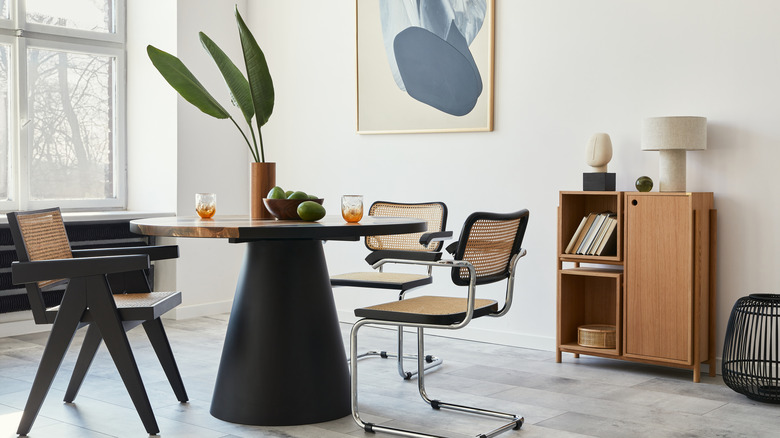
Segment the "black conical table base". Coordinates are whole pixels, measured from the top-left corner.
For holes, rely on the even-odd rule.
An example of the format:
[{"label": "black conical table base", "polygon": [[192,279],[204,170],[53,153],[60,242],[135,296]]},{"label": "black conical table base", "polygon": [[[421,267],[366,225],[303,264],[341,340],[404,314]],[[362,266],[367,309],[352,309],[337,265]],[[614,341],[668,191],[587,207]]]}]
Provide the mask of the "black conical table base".
[{"label": "black conical table base", "polygon": [[323,422],[350,415],[349,377],[345,351],[340,331],[321,240],[260,240],[248,242],[242,269],[238,282],[225,340],[210,411],[216,418],[236,423],[256,425],[287,425]]}]

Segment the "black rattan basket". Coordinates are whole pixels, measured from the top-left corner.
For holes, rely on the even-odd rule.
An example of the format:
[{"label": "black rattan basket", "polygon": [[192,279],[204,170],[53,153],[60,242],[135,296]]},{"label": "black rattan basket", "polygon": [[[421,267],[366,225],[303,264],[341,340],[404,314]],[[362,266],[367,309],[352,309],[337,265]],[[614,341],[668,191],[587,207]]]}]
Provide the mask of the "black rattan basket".
[{"label": "black rattan basket", "polygon": [[738,299],[733,308],[727,325],[722,364],[722,376],[725,384],[735,391],[757,401],[773,403],[780,403],[780,294],[752,294]]}]

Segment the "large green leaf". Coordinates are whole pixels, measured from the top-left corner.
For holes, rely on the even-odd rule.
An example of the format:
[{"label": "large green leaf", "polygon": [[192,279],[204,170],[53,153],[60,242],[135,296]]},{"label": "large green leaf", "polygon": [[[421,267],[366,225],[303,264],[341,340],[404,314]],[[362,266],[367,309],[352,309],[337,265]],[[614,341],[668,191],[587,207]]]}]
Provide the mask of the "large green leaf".
[{"label": "large green leaf", "polygon": [[200,40],[203,46],[215,62],[221,73],[230,91],[234,103],[239,107],[243,114],[246,121],[251,124],[251,120],[255,113],[249,83],[243,74],[218,45],[201,31],[199,34]]},{"label": "large green leaf", "polygon": [[236,18],[238,26],[244,59],[247,71],[247,77],[249,84],[257,120],[258,129],[267,122],[273,110],[274,102],[274,93],[273,84],[265,57],[254,37],[246,25],[236,7]]},{"label": "large green leaf", "polygon": [[153,64],[169,84],[186,100],[205,113],[219,119],[224,119],[229,117],[229,113],[220,105],[194,76],[188,68],[176,57],[149,44],[147,48],[148,55]]}]

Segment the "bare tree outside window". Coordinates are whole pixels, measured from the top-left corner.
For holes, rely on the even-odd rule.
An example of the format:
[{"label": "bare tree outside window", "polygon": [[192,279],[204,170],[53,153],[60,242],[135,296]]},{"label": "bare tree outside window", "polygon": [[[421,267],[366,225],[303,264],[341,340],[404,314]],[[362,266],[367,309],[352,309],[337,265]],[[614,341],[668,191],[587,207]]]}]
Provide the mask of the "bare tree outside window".
[{"label": "bare tree outside window", "polygon": [[112,0],[26,0],[27,21],[31,23],[37,23],[51,25],[66,28],[108,33],[114,31],[115,26]]},{"label": "bare tree outside window", "polygon": [[113,94],[113,59],[109,57],[32,48],[28,50],[28,72],[30,115],[33,136],[29,153],[31,199],[99,199],[113,196],[113,187],[111,98]]}]

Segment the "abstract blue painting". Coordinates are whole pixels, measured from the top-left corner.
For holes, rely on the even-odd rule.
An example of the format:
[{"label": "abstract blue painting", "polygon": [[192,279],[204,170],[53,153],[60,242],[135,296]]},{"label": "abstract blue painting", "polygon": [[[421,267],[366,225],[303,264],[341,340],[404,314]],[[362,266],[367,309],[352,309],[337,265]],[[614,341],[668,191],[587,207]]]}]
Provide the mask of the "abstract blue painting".
[{"label": "abstract blue painting", "polygon": [[471,131],[492,130],[493,0],[357,0],[358,52],[358,131],[367,133],[382,132]]}]

